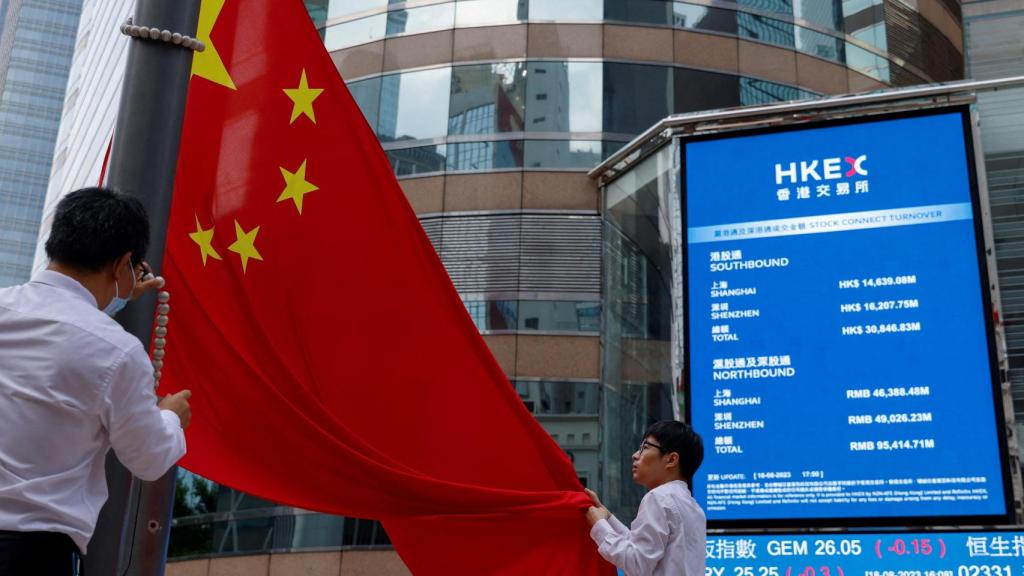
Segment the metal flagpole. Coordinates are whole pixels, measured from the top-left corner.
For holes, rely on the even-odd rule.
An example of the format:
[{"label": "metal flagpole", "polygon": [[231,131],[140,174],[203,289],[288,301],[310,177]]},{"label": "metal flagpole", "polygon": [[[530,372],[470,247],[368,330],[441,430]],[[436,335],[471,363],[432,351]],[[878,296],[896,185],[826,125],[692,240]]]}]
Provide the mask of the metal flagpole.
[{"label": "metal flagpole", "polygon": [[[107,175],[107,186],[136,195],[148,210],[151,226],[151,245],[147,258],[155,272],[161,269],[183,118],[194,50],[203,48],[200,42],[191,39],[197,28],[200,0],[137,0],[134,16],[130,25],[122,27],[122,32],[133,37],[130,45]],[[100,514],[98,525],[84,561],[84,571],[87,576],[131,575],[162,576],[166,560],[177,468],[173,467],[163,478],[151,483],[133,478],[111,451],[106,462],[109,497]],[[118,317],[119,323],[146,344],[150,342],[155,296],[152,292],[126,308]]]}]

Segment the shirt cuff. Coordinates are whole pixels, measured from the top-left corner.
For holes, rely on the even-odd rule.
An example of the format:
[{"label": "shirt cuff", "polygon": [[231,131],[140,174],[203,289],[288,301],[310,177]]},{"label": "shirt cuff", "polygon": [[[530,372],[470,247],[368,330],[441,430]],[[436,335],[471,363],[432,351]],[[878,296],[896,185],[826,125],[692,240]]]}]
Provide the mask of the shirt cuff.
[{"label": "shirt cuff", "polygon": [[607,519],[601,519],[592,526],[590,532],[591,537],[599,546],[609,535],[614,533],[614,531]]},{"label": "shirt cuff", "polygon": [[162,409],[161,408],[160,413],[162,418],[166,425],[171,426],[173,430],[173,428],[181,428],[181,422],[179,416],[174,412],[170,410]]}]

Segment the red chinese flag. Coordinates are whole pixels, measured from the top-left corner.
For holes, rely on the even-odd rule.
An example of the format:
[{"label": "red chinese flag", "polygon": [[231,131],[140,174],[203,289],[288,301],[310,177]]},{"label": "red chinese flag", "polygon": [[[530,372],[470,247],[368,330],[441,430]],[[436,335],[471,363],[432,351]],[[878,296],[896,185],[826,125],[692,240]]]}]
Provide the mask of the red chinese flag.
[{"label": "red chinese flag", "polygon": [[194,416],[183,466],[216,482],[271,500],[318,511],[382,520],[400,555],[414,574],[604,574],[612,569],[597,556],[583,514],[589,503],[567,458],[524,407],[478,333],[398,185],[374,135],[341,80],[300,0],[203,0],[198,35],[208,46],[194,61],[168,236],[164,271],[172,306],[161,393],[192,388]]}]

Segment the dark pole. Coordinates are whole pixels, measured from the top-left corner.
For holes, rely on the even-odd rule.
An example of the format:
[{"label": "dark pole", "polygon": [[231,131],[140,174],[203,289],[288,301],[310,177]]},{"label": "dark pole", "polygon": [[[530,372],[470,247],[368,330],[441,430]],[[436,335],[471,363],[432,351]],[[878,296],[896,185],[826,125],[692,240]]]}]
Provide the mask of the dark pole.
[{"label": "dark pole", "polygon": [[[108,169],[107,186],[136,195],[146,207],[151,221],[151,245],[147,259],[157,273],[161,269],[182,125],[193,54],[191,49],[158,39],[126,39],[131,42]],[[86,576],[134,575],[157,576],[164,574],[175,488],[176,466],[155,483],[143,482],[132,477],[111,451],[106,462],[109,497],[100,514],[98,525],[85,558],[84,567]],[[168,31],[191,37],[196,31],[200,0],[137,0],[133,25]],[[148,345],[154,320],[155,294],[148,294],[125,309],[117,319],[126,329]]]}]

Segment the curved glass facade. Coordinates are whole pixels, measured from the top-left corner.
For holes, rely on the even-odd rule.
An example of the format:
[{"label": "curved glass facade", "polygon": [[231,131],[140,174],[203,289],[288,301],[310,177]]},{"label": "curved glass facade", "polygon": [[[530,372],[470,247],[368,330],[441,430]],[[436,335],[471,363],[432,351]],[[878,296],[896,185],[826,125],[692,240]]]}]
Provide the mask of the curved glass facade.
[{"label": "curved glass facade", "polygon": [[[928,59],[926,52],[937,51],[948,58],[956,52],[951,41],[921,18],[916,18],[914,30],[926,29],[928,33],[908,36],[902,23],[916,14],[879,0],[743,0],[731,2],[648,0],[528,0],[464,0],[441,2],[416,7],[390,9],[387,2],[321,0],[310,3],[315,22],[322,30],[328,50],[339,50],[386,38],[458,28],[526,23],[565,22],[579,23],[600,22],[696,30],[753,40],[790,49],[845,65],[883,82],[893,81],[889,66],[899,67],[911,62],[901,83],[950,80],[963,76],[962,61],[951,68],[948,62]],[[900,38],[908,45],[890,54],[888,35]]]},{"label": "curved glass facade", "polygon": [[751,77],[665,65],[559,60],[529,60],[448,66],[382,75],[348,83],[349,89],[386,150],[398,175],[514,169],[586,170],[666,115],[704,109],[790,100],[813,97],[816,92]]}]

